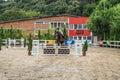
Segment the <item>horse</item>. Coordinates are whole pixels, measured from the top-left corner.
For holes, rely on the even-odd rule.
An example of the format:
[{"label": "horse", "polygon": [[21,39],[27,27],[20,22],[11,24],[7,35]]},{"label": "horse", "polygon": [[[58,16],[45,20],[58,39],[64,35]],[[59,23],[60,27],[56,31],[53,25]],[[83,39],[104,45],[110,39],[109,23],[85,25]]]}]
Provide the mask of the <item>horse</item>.
[{"label": "horse", "polygon": [[60,44],[63,45],[64,41],[65,40],[63,35],[58,31],[56,33],[56,41],[59,47]]}]

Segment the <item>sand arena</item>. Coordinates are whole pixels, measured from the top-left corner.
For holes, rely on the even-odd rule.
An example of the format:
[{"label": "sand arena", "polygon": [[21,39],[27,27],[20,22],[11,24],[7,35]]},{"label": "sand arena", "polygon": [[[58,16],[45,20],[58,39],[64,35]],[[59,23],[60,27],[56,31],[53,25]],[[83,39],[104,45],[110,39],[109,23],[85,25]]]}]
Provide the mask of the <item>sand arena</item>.
[{"label": "sand arena", "polygon": [[[27,48],[15,48],[7,49],[3,47],[2,50],[1,52],[0,50],[0,80],[120,80],[120,49],[113,48],[97,47],[89,47],[89,50],[87,51],[87,55],[86,57],[80,56],[68,55],[48,56],[44,55],[34,56],[28,56]],[[74,49],[71,49],[71,50],[73,54]]]}]

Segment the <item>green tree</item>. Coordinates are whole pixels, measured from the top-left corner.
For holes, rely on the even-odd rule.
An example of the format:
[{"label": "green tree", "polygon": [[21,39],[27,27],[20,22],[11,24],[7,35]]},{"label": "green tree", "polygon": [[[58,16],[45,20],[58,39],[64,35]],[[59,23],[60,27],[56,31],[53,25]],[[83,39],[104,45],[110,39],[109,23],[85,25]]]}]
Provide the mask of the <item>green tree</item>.
[{"label": "green tree", "polygon": [[0,37],[3,38],[4,38],[4,30],[2,26],[0,29]]},{"label": "green tree", "polygon": [[111,28],[110,23],[111,23],[110,18],[112,15],[112,14],[109,10],[114,6],[119,3],[117,1],[117,0],[112,1],[114,0],[107,1],[109,0],[101,0],[99,4],[95,10],[90,17],[90,19],[88,23],[88,26],[90,30],[95,34],[93,35],[97,35],[99,39],[105,39],[103,40],[110,39],[111,35],[110,34],[111,30],[110,32]]},{"label": "green tree", "polygon": [[40,41],[41,37],[41,32],[42,31],[38,30],[38,38]]},{"label": "green tree", "polygon": [[1,51],[2,44],[3,32],[3,28],[1,26],[0,33],[0,49]]},{"label": "green tree", "polygon": [[57,29],[55,27],[53,39],[56,40],[56,35]]},{"label": "green tree", "polygon": [[110,9],[109,12],[110,14],[111,12],[110,19],[110,21],[109,19],[110,23],[110,39],[115,40],[120,40],[120,4],[117,4],[117,5]]},{"label": "green tree", "polygon": [[30,33],[28,37],[28,55],[31,55],[32,47],[32,34]]},{"label": "green tree", "polygon": [[82,15],[85,16],[90,16],[91,14],[94,10],[96,6],[96,3],[90,3],[92,4],[87,4],[84,6]]},{"label": "green tree", "polygon": [[86,52],[88,49],[88,44],[87,40],[86,40],[83,45],[82,50],[83,51],[82,55],[85,56],[86,56]]},{"label": "green tree", "polygon": [[66,24],[63,29],[63,34],[66,41],[68,38],[66,27]]},{"label": "green tree", "polygon": [[[98,4],[99,0],[15,0],[13,1],[9,1],[0,3],[0,8],[1,6],[0,11],[1,11],[0,13],[2,13],[8,10],[14,10],[15,13],[22,9],[23,10],[26,12],[32,11],[35,12],[39,12],[41,16],[45,16],[52,15],[50,16],[61,14],[68,14],[80,16],[86,16],[90,15],[93,10],[92,8],[94,8],[92,4]],[[1,16],[2,18],[6,19],[7,17],[5,18]],[[21,16],[19,16],[21,19],[22,14]],[[30,15],[29,12],[28,15]],[[16,19],[15,17],[14,21]],[[23,16],[22,19],[24,18]],[[109,0],[111,1],[113,0]],[[37,17],[39,17],[38,15]]]},{"label": "green tree", "polygon": [[88,50],[88,44],[87,40],[86,40],[83,45],[82,51],[84,52]]},{"label": "green tree", "polygon": [[9,10],[3,11],[5,12],[1,15],[0,16],[0,21],[4,21],[13,20],[19,19],[28,18],[39,17],[40,13],[39,12],[31,11],[17,10],[12,9],[14,10]]},{"label": "green tree", "polygon": [[13,29],[11,24],[10,33],[10,38],[13,39]]},{"label": "green tree", "polygon": [[51,39],[51,33],[49,28],[46,36],[46,39],[49,40]]},{"label": "green tree", "polygon": [[0,36],[0,49],[1,51],[2,43],[2,38]]}]

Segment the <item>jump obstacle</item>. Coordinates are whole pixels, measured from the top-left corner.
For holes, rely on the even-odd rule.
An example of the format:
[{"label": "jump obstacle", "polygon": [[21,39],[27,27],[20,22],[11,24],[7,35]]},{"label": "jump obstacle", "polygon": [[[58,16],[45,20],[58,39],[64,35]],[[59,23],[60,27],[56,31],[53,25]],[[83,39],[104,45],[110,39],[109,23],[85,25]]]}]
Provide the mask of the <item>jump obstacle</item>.
[{"label": "jump obstacle", "polygon": [[[32,48],[35,48],[31,50],[35,50],[31,52],[34,52],[35,55],[38,55],[39,53],[43,55],[63,55],[63,54],[66,55],[66,54],[71,54],[71,47],[69,45],[62,45],[62,46],[58,46],[54,43],[53,44],[49,44],[50,42],[45,43],[46,41],[44,41],[42,40],[42,41],[40,41],[38,40],[37,42],[38,42],[39,45],[36,44],[35,40],[33,40],[33,47]],[[72,55],[82,55],[82,44],[81,41],[76,41],[75,46],[73,46],[75,50],[74,50],[75,52],[74,52],[75,54]],[[39,46],[42,46],[42,47],[39,47]],[[40,52],[37,52],[37,51],[40,51]],[[42,43],[42,42],[44,42]],[[52,40],[51,40],[52,41]],[[40,42],[40,43],[39,43]],[[35,44],[36,44],[36,45]],[[37,46],[36,45],[37,45]],[[38,47],[37,47],[38,46]],[[35,52],[36,52],[36,53]],[[42,53],[41,52],[42,52]]]}]

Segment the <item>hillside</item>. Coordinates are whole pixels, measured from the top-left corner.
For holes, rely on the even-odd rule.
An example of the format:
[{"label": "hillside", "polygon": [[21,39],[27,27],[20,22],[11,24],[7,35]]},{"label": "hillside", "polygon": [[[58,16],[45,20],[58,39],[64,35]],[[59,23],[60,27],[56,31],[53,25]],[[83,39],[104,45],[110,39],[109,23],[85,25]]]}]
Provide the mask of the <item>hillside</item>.
[{"label": "hillside", "polygon": [[[22,15],[26,15],[27,16],[24,16],[20,15],[23,17],[19,17],[17,18],[17,16],[14,18],[6,19],[5,17],[4,19],[0,17],[0,20],[3,21],[9,20],[18,19],[32,17],[47,16],[50,15],[48,16],[62,14],[67,14],[81,16],[90,16],[90,15],[93,11],[98,3],[99,0],[5,0],[7,1],[0,0],[0,13],[3,17],[4,14],[8,14],[12,12],[13,13],[17,13],[14,11],[18,11],[18,14],[20,10],[24,11],[19,13],[25,13]],[[36,13],[35,14],[34,16],[32,15],[33,16],[29,15],[29,16],[27,15],[26,14],[27,11],[29,14],[29,11]],[[10,11],[10,12],[8,11],[9,9]],[[8,15],[11,16],[13,15]]]}]

